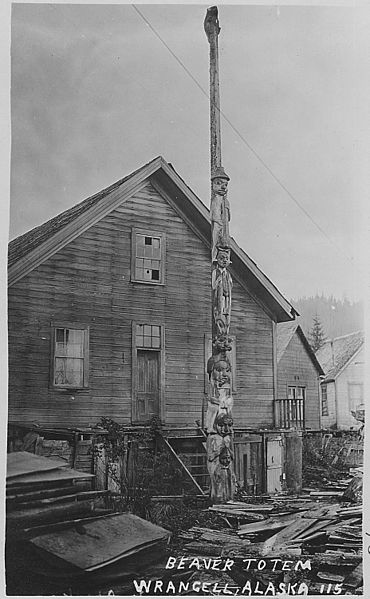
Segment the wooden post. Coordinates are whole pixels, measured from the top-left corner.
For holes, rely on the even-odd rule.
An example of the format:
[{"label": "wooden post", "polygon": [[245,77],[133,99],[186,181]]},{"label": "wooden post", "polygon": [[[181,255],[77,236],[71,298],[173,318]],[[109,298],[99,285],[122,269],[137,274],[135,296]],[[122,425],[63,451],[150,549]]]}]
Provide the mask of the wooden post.
[{"label": "wooden post", "polygon": [[222,503],[233,498],[235,487],[235,478],[233,468],[233,426],[232,411],[233,401],[232,394],[231,339],[229,335],[230,326],[232,278],[228,269],[230,262],[230,241],[229,230],[230,208],[227,196],[229,177],[224,171],[221,161],[221,142],[218,49],[218,36],[220,31],[217,7],[212,7],[207,10],[204,27],[210,46],[210,142],[211,164],[211,225],[212,243],[211,254],[212,270],[211,277],[212,299],[212,354],[207,363],[207,371],[209,378],[209,389],[205,427],[207,434],[207,461],[211,484],[210,495],[213,503]]}]

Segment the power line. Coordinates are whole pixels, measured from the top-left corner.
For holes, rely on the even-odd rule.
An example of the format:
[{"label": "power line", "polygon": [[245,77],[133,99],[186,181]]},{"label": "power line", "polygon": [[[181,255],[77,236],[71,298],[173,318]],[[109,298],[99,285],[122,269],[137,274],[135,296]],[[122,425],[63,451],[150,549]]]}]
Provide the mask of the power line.
[{"label": "power line", "polygon": [[[271,176],[285,192],[288,196],[329,242],[334,247],[340,250],[347,259],[352,262],[354,260],[343,252],[342,248],[336,245],[334,242],[295,197],[284,184],[247,140],[240,132],[223,111],[219,109],[221,115],[231,128],[265,168]],[[183,69],[205,96],[210,100],[210,97],[208,93],[176,54],[166,42],[159,33],[136,5],[132,4],[132,6],[146,24],[165,47],[176,61]]]}]

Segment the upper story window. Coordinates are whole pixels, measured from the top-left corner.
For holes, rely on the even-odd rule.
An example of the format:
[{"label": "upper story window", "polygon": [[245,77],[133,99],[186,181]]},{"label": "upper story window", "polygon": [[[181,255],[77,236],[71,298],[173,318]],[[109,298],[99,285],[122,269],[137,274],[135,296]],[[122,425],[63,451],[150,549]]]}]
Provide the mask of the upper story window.
[{"label": "upper story window", "polygon": [[142,282],[152,284],[164,284],[165,244],[165,238],[164,234],[145,231],[138,229],[133,229],[132,234],[132,257],[131,280],[135,282]]},{"label": "upper story window", "polygon": [[329,415],[328,406],[327,385],[327,384],[322,384],[321,387],[322,407],[322,416],[327,416]]},{"label": "upper story window", "polygon": [[80,327],[82,328],[63,326],[58,326],[54,328],[53,348],[52,379],[52,386],[60,388],[83,388],[88,386],[88,327]]},{"label": "upper story window", "polygon": [[288,386],[288,399],[300,400],[304,400],[305,398],[305,387],[299,386]]}]

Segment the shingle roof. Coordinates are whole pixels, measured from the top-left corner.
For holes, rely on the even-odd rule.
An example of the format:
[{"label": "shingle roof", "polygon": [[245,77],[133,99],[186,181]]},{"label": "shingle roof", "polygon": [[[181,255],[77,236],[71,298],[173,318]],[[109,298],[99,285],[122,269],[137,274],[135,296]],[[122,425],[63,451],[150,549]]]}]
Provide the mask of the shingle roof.
[{"label": "shingle roof", "polygon": [[362,331],[358,331],[353,333],[330,340],[329,340],[316,352],[316,356],[322,367],[325,373],[325,377],[324,382],[328,382],[335,379],[340,372],[354,355],[362,346],[364,343],[364,335]]},{"label": "shingle roof", "polygon": [[8,266],[11,266],[19,260],[73,221],[77,217],[86,212],[93,206],[99,203],[104,197],[140,171],[145,169],[148,165],[158,160],[158,157],[106,188],[91,196],[42,224],[36,227],[11,241],[8,247]]}]

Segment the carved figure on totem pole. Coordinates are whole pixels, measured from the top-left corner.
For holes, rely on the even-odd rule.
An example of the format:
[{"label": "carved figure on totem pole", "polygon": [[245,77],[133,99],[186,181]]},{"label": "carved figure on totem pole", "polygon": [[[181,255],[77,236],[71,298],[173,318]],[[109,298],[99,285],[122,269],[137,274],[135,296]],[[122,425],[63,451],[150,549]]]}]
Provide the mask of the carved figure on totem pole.
[{"label": "carved figure on totem pole", "polygon": [[233,405],[231,375],[231,365],[229,359],[223,351],[221,354],[212,355],[209,359],[207,365],[207,369],[210,383],[209,388],[208,402],[205,425],[205,429],[207,433],[213,433],[217,432],[215,421],[220,415],[225,415],[231,418]]},{"label": "carved figure on totem pole", "polygon": [[213,172],[211,176],[212,191],[211,196],[211,205],[210,209],[212,226],[212,262],[217,262],[217,253],[219,248],[229,248],[229,234],[230,206],[227,197],[228,182],[230,179],[222,167],[218,167]]},{"label": "carved figure on totem pole", "polygon": [[230,250],[228,249],[222,248],[217,251],[217,263],[212,271],[212,297],[213,315],[218,335],[222,336],[228,334],[230,327],[231,305],[232,278],[227,268],[230,264]]},{"label": "carved figure on totem pole", "polygon": [[210,476],[211,486],[210,491],[211,501],[221,503],[228,501],[234,495],[235,489],[235,478],[232,465],[234,457],[232,442],[232,428],[233,422],[231,416],[225,412],[217,415],[214,425],[216,431],[209,434],[207,438],[207,443],[208,469]]}]

